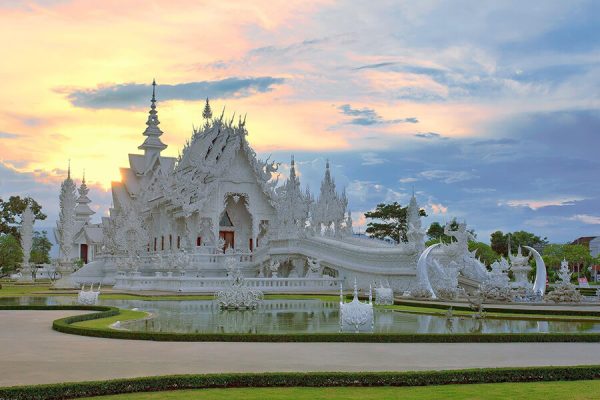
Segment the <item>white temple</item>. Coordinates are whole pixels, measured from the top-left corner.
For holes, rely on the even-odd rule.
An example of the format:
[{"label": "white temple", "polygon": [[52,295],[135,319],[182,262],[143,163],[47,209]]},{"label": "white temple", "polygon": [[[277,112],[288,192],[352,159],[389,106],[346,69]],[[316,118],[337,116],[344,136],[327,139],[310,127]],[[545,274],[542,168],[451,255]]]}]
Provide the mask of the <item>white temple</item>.
[{"label": "white temple", "polygon": [[327,162],[318,197],[314,198],[308,190],[302,190],[293,157],[288,178],[280,185],[276,174],[279,164],[268,160],[259,160],[248,142],[245,118],[213,116],[207,99],[202,126],[195,130],[178,158],[163,156],[161,152],[168,147],[161,139],[155,94],[155,82],[140,154],[129,154],[129,167],[121,169],[122,181],[112,183],[113,206],[100,225],[91,225],[88,190],[83,181],[76,199],[74,185],[69,174],[61,189],[61,212],[56,233],[63,261],[67,264],[79,256],[87,264],[71,276],[75,285],[98,282],[118,289],[193,292],[216,292],[228,285],[227,258],[234,258],[248,286],[267,292],[296,292],[335,291],[341,283],[348,287],[356,280],[358,287],[365,290],[374,282],[387,282],[396,293],[403,293],[426,285],[429,297],[440,288],[439,278],[429,281],[428,272],[447,267],[453,282],[474,288],[486,278],[486,269],[467,248],[468,233],[465,226],[449,233],[457,238],[457,242],[426,250],[431,260],[421,259],[419,279],[416,264],[425,249],[425,233],[421,226],[419,208],[414,194],[409,204],[407,242],[392,244],[383,241],[353,236],[351,219],[345,194],[338,192]]}]

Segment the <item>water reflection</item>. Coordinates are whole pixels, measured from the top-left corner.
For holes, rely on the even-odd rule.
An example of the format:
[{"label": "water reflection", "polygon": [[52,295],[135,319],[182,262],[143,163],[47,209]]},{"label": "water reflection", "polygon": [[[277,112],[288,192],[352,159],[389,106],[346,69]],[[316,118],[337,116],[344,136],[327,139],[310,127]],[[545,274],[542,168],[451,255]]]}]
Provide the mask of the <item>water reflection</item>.
[{"label": "water reflection", "polygon": [[[127,309],[136,308],[153,313],[153,318],[123,324],[124,328],[137,331],[161,332],[196,333],[331,333],[339,332],[339,305],[337,301],[305,300],[266,300],[257,310],[234,311],[220,310],[213,301],[205,300],[183,301],[107,300],[101,299],[100,303]],[[410,314],[375,308],[374,317],[374,332],[381,333],[538,333],[555,332],[559,333],[600,332],[600,323],[582,322],[495,319],[491,318],[479,319],[455,316],[451,317]],[[52,296],[44,297],[1,298],[0,304],[41,305],[63,305],[76,303],[76,297]]]}]

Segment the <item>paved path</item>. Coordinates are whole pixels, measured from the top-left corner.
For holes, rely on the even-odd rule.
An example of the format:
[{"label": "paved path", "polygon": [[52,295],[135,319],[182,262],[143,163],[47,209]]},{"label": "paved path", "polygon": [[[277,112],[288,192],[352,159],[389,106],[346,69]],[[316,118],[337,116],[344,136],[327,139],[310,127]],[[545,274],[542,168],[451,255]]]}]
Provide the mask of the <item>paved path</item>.
[{"label": "paved path", "polygon": [[445,369],[516,366],[600,364],[600,345],[596,343],[574,343],[420,344],[336,343],[177,343],[105,339],[63,334],[51,330],[52,320],[77,313],[76,311],[0,311],[0,386],[90,380],[96,380],[155,375],[222,372],[297,371],[363,371]]}]

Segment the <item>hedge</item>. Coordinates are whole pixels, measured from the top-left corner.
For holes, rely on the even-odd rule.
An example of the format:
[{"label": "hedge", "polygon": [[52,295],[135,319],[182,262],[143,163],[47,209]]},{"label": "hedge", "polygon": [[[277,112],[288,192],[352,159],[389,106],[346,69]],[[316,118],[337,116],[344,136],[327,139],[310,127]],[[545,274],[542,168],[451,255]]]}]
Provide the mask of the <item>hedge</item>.
[{"label": "hedge", "polygon": [[[554,310],[530,308],[526,309],[517,309],[498,307],[488,307],[489,305],[484,304],[484,310],[488,312],[498,313],[527,314],[573,316],[585,316],[600,317],[600,311],[578,310]],[[400,305],[416,307],[422,307],[447,310],[450,306],[448,305],[423,301],[413,301],[395,300],[394,305]],[[469,305],[452,305],[452,310],[469,311],[473,311]],[[593,306],[593,303],[583,303],[583,305]],[[552,303],[545,304],[551,306],[557,305]]]},{"label": "hedge", "polygon": [[297,373],[249,373],[163,376],[112,380],[0,388],[0,399],[25,400],[56,400],[95,396],[142,392],[152,392],[172,390],[216,388],[273,387],[333,387],[346,386],[363,387],[386,386],[414,386],[487,383],[555,381],[587,380],[600,379],[600,366],[576,366],[574,367],[543,367],[426,371],[404,372],[319,372]]},{"label": "hedge", "polygon": [[488,333],[484,334],[476,333],[440,334],[386,333],[309,333],[263,334],[217,333],[182,333],[146,332],[106,329],[89,328],[72,325],[77,322],[116,316],[121,312],[118,308],[106,306],[65,305],[51,306],[42,305],[38,306],[0,306],[0,310],[81,310],[100,311],[95,313],[71,316],[53,321],[52,328],[59,332],[84,336],[120,339],[183,342],[335,342],[408,343],[485,343],[518,342],[600,342],[600,333]]}]

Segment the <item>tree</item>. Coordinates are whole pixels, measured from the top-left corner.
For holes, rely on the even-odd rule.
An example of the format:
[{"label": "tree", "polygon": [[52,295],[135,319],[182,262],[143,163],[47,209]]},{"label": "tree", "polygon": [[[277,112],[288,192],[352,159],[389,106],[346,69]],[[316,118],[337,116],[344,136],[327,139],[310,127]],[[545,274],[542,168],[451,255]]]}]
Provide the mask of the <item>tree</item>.
[{"label": "tree", "polygon": [[28,203],[30,204],[36,220],[44,220],[47,216],[41,212],[41,205],[30,197],[11,196],[7,201],[3,201],[0,197],[0,234],[9,234],[18,240],[20,238],[19,227],[21,214],[25,211]]},{"label": "tree", "polygon": [[516,251],[519,246],[528,246],[536,248],[544,247],[549,243],[546,237],[542,238],[532,233],[524,231],[518,231],[507,234],[505,234],[501,231],[496,231],[491,234],[490,238],[491,248],[497,253],[503,256],[508,256],[508,250],[509,240],[512,251]]},{"label": "tree", "polygon": [[212,111],[209,103],[209,99],[207,97],[204,109],[202,115],[205,120],[208,120],[212,118]]},{"label": "tree", "polygon": [[588,249],[584,245],[561,244],[550,244],[544,248],[542,256],[545,263],[548,269],[558,270],[563,259],[567,261],[572,268],[577,270],[578,275],[582,272],[587,275],[589,266],[596,263],[597,259],[591,256]]},{"label": "tree", "polygon": [[19,241],[13,236],[9,234],[0,234],[0,276],[8,276],[12,273],[16,272],[18,267],[22,261],[23,255]]},{"label": "tree", "polygon": [[490,245],[482,242],[469,241],[468,247],[469,251],[476,250],[476,256],[481,259],[484,264],[488,266],[494,262],[500,260],[500,255],[495,252]]},{"label": "tree", "polygon": [[46,231],[41,232],[37,231],[34,234],[32,247],[31,251],[30,262],[34,264],[45,264],[50,263],[49,253],[52,247],[52,243],[48,240]]},{"label": "tree", "polygon": [[[408,207],[402,207],[397,201],[390,204],[379,203],[374,211],[365,212],[365,217],[369,219],[379,220],[383,222],[372,221],[367,224],[366,233],[373,237],[381,239],[390,238],[398,242],[402,241],[407,242],[406,232],[408,228],[407,225],[407,213]],[[419,216],[427,216],[425,209],[419,209]]]}]

